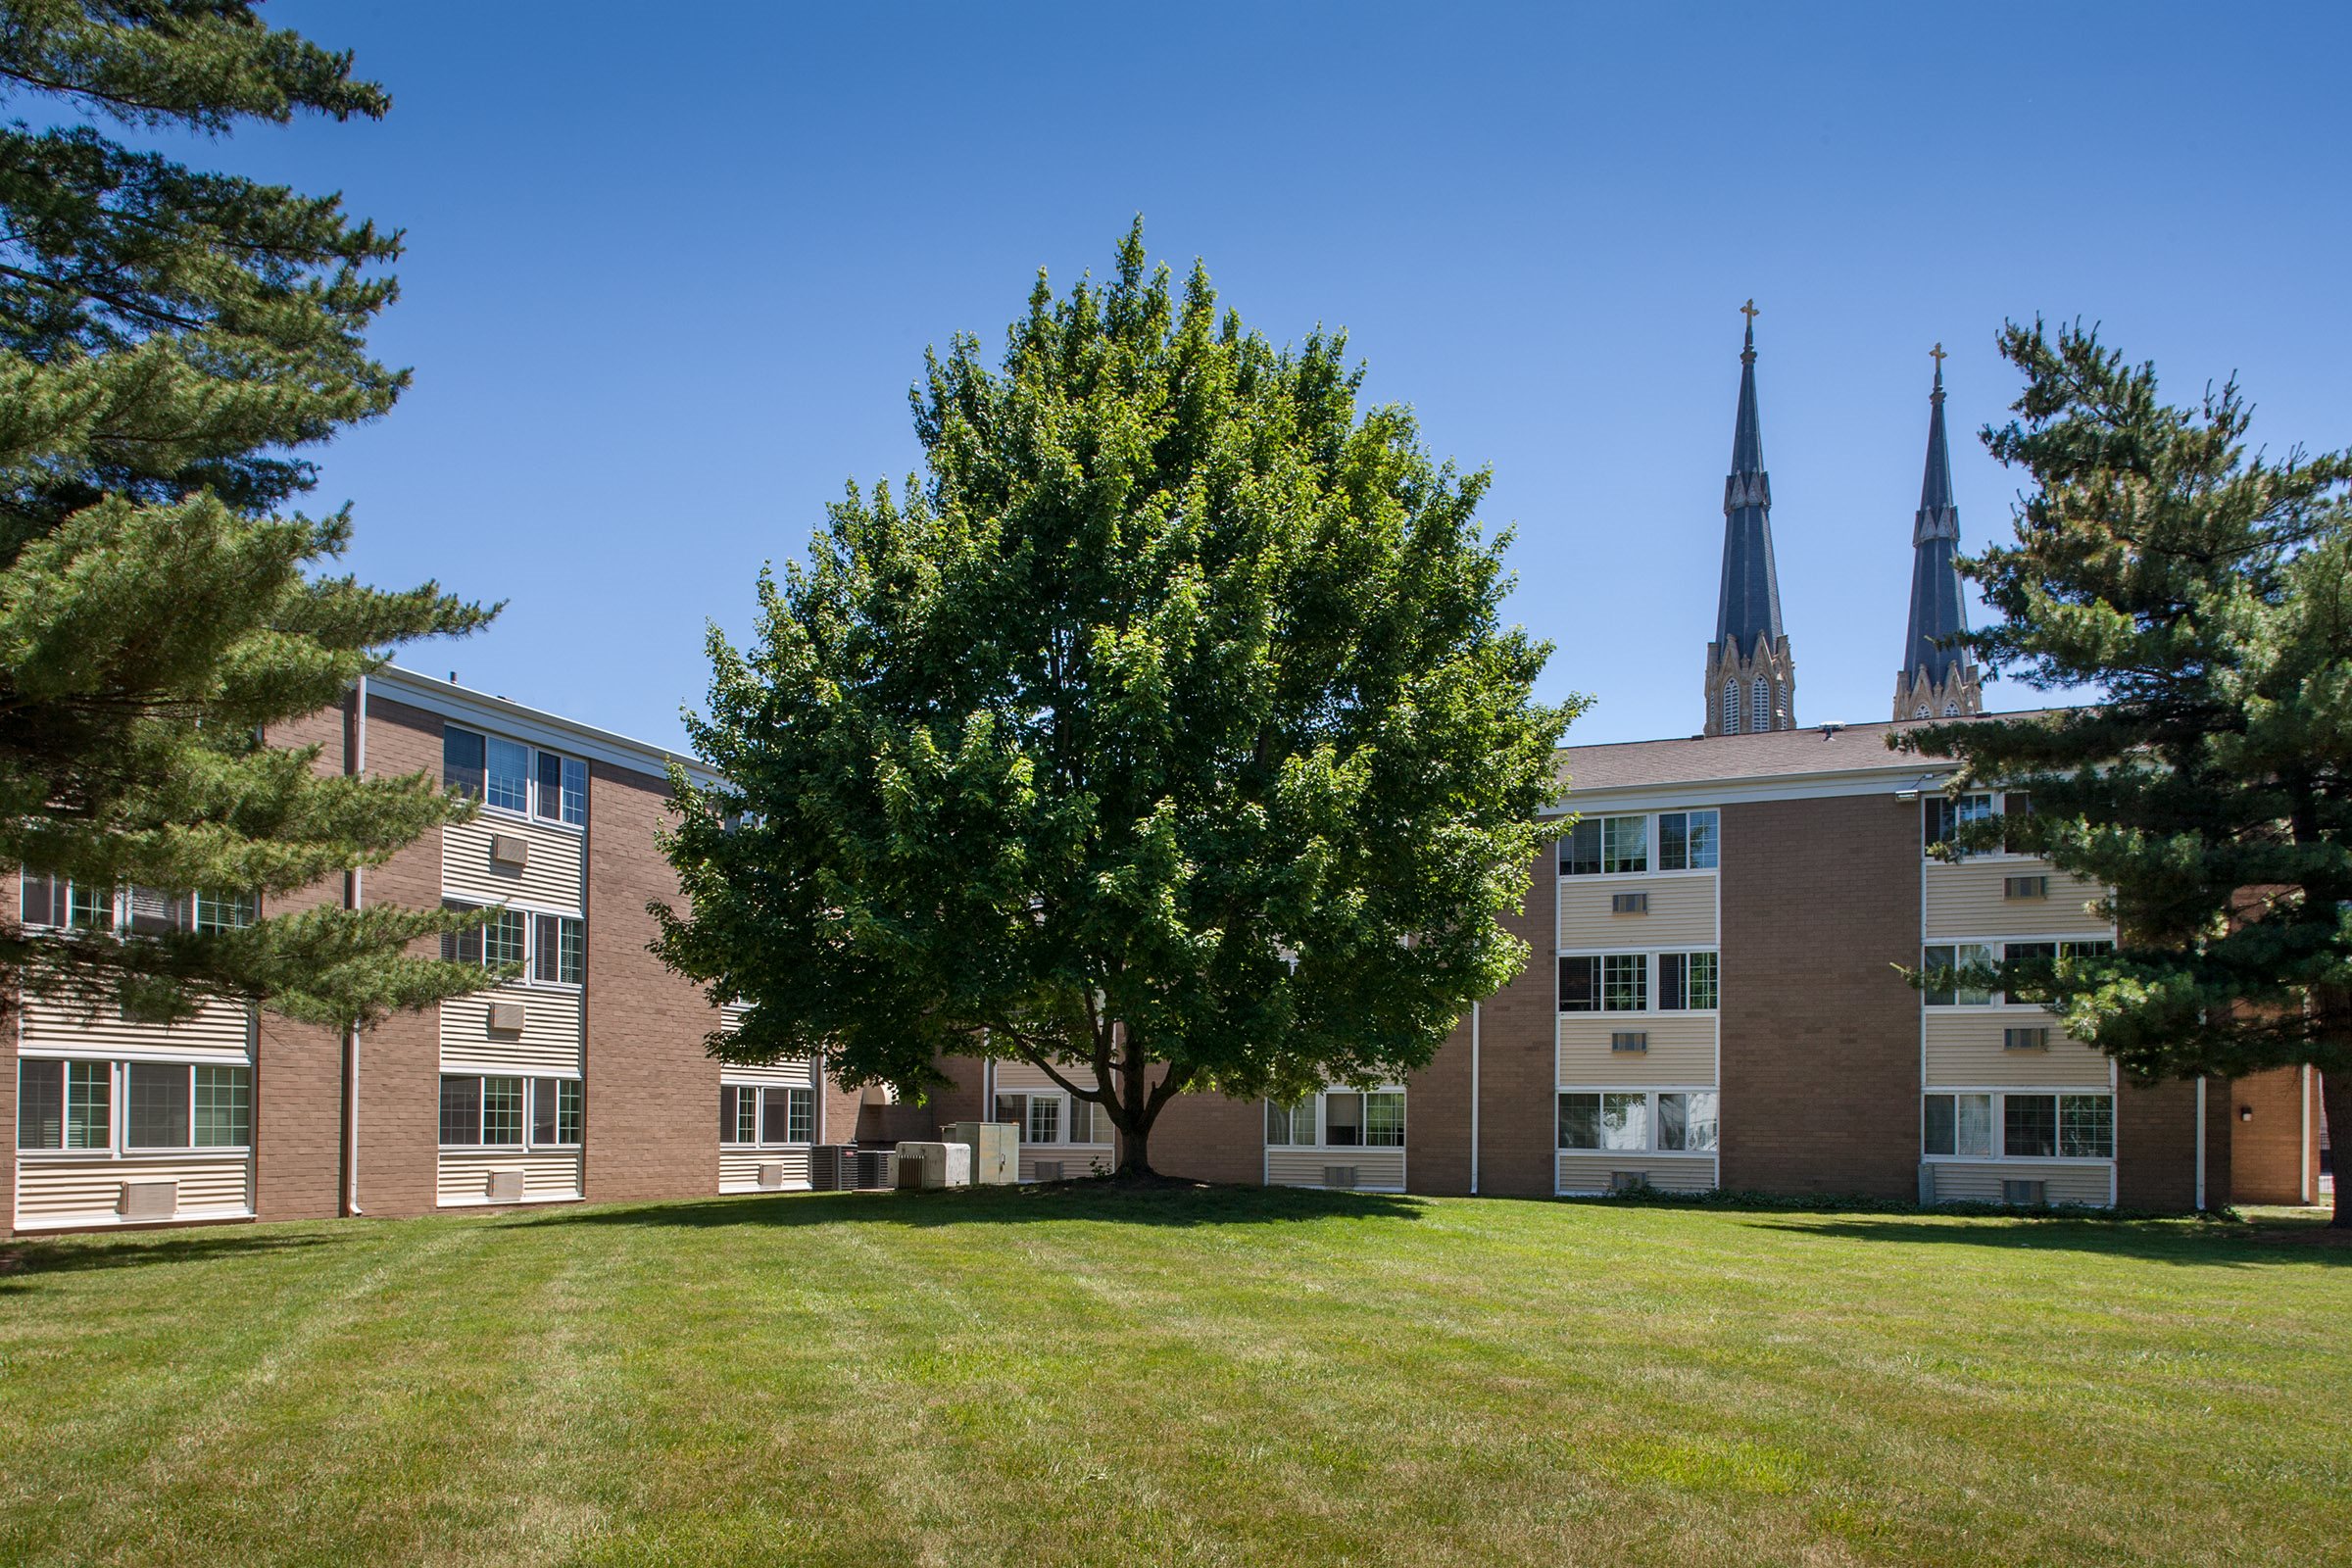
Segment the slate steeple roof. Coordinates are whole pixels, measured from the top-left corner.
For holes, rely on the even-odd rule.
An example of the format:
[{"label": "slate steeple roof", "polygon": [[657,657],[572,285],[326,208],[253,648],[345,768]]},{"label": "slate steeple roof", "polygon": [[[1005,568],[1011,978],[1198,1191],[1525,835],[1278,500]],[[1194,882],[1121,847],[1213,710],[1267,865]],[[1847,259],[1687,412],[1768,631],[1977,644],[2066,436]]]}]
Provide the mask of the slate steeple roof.
[{"label": "slate steeple roof", "polygon": [[1742,309],[1748,316],[1731,472],[1727,480],[1724,506],[1726,520],[1716,643],[1750,655],[1761,641],[1776,643],[1784,634],[1770,524],[1770,488],[1763,463],[1754,368],[1753,301]]},{"label": "slate steeple roof", "polygon": [[1968,630],[1957,566],[1959,528],[1949,467],[1940,349],[1937,345],[1929,435],[1921,500],[1914,526],[1915,559],[1908,626],[1901,669],[1906,673],[1926,669],[1929,681],[1940,683],[1954,666],[1964,663],[1966,654],[1949,640]]}]

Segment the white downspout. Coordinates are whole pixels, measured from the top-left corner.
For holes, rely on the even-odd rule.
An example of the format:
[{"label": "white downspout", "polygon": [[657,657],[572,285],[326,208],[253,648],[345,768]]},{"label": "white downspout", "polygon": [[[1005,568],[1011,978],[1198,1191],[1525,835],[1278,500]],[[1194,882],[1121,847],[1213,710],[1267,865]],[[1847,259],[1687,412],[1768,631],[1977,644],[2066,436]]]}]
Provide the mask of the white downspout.
[{"label": "white downspout", "polygon": [[[359,1141],[361,1067],[361,1033],[356,1023],[348,1029],[346,1046],[348,1086],[345,1161],[345,1214],[357,1217],[363,1213],[359,1199]],[[352,772],[364,777],[366,772],[367,678],[364,674],[357,681],[355,697],[355,735]],[[356,913],[364,905],[364,868],[355,867],[350,874],[350,906]]]},{"label": "white downspout", "polygon": [[2312,1134],[2312,1081],[2314,1069],[2306,1063],[2299,1071],[2300,1104],[2300,1152],[2297,1180],[2299,1200],[2305,1204],[2317,1203],[2317,1194],[2312,1189],[2313,1139]]},{"label": "white downspout", "polygon": [[1480,1079],[1481,1005],[1474,1001],[1471,1019],[1470,1126],[1470,1169],[1469,1192],[1476,1197],[1480,1190]]},{"label": "white downspout", "polygon": [[2195,1210],[2202,1212],[2207,1208],[2207,1187],[2206,1078],[2201,1074],[2196,1080],[2195,1112],[2196,1119],[2194,1152]]}]

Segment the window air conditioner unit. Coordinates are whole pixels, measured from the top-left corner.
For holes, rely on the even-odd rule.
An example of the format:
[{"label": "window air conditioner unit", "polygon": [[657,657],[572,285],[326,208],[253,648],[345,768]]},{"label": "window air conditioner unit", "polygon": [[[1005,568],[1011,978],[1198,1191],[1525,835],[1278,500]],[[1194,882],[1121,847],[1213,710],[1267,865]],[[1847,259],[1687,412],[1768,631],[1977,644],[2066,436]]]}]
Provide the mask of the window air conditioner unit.
[{"label": "window air conditioner unit", "polygon": [[2042,1206],[2047,1204],[2046,1181],[2039,1179],[2003,1179],[2002,1184],[2002,1200],[2005,1204]]},{"label": "window air conditioner unit", "polygon": [[1613,1170],[1610,1174],[1609,1190],[1613,1193],[1629,1193],[1649,1191],[1651,1184],[1647,1171]]},{"label": "window air conditioner unit", "polygon": [[525,868],[528,861],[528,842],[523,836],[499,833],[492,835],[490,853],[491,860],[497,865]]},{"label": "window air conditioner unit", "polygon": [[1326,1165],[1323,1172],[1323,1185],[1329,1189],[1354,1189],[1358,1184],[1358,1167],[1351,1165]]},{"label": "window air conditioner unit", "polygon": [[486,1198],[493,1202],[520,1202],[524,1196],[524,1172],[518,1169],[489,1171],[486,1176]]},{"label": "window air conditioner unit", "polygon": [[1033,1163],[1034,1180],[1041,1182],[1058,1182],[1064,1179],[1065,1162],[1061,1160],[1047,1160],[1039,1159]]},{"label": "window air conditioner unit", "polygon": [[1624,1032],[1613,1032],[1611,1036],[1611,1048],[1614,1053],[1644,1054],[1647,1048],[1645,1031],[1628,1031]]},{"label": "window air conditioner unit", "polygon": [[2046,1026],[2004,1027],[2004,1050],[2014,1052],[2039,1052],[2048,1050],[2049,1030]]},{"label": "window air conditioner unit", "polygon": [[176,1213],[176,1181],[128,1181],[122,1183],[119,1210],[122,1219],[138,1221],[172,1219]]},{"label": "window air conditioner unit", "polygon": [[488,1007],[487,1028],[492,1033],[518,1034],[524,1029],[525,1005],[517,1001],[492,1002]]},{"label": "window air conditioner unit", "polygon": [[1648,892],[1622,892],[1612,894],[1611,909],[1613,914],[1645,914],[1648,910]]},{"label": "window air conditioner unit", "polygon": [[762,1163],[758,1168],[758,1185],[761,1190],[780,1190],[784,1184],[784,1166],[780,1163]]},{"label": "window air conditioner unit", "polygon": [[2042,900],[2048,897],[2048,876],[2043,874],[2005,876],[2003,884],[2003,896],[2005,900]]}]

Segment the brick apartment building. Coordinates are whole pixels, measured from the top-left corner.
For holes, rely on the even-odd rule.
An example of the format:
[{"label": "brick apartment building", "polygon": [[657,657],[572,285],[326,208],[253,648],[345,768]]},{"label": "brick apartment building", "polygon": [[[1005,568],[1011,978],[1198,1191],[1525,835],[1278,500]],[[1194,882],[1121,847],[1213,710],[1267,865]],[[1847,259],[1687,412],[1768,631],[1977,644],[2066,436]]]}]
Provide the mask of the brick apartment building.
[{"label": "brick apartment building", "polygon": [[[1429,1066],[1401,1084],[1331,1087],[1294,1106],[1189,1094],[1169,1103],[1152,1137],[1158,1168],[1210,1180],[1530,1198],[1645,1186],[2179,1209],[2317,1199],[2321,1107],[2309,1071],[2133,1087],[2038,1008],[1982,993],[1920,994],[1898,969],[2113,941],[2090,889],[2022,856],[1932,857],[1952,821],[2023,808],[2019,800],[1949,792],[1950,767],[1890,752],[1886,737],[1903,723],[1981,710],[1979,674],[1945,640],[1965,625],[1937,371],[1904,660],[1888,723],[1798,726],[1792,644],[1781,620],[1757,412],[1752,328],[1742,362],[1716,638],[1707,647],[1701,735],[1564,752],[1563,832],[1537,858],[1514,928],[1533,953],[1529,967],[1459,1025]],[[372,1214],[807,1188],[814,1145],[928,1136],[949,1122],[979,1117],[1019,1123],[1023,1179],[1079,1176],[1116,1161],[1110,1130],[1026,1064],[948,1060],[951,1086],[916,1105],[838,1090],[815,1063],[722,1067],[704,1049],[722,1012],[650,956],[649,902],[677,896],[658,848],[670,754],[583,724],[394,669],[274,739],[320,746],[320,768],[386,775],[428,771],[482,800],[482,812],[317,896],[368,905],[499,904],[504,912],[452,956],[524,967],[524,978],[344,1039],[231,1006],[163,1029],[28,1001],[17,1009],[16,1071],[0,1074],[0,1119],[13,1123],[0,1232]],[[20,912],[32,923],[236,920],[252,911],[139,890],[92,890],[22,875]]]}]

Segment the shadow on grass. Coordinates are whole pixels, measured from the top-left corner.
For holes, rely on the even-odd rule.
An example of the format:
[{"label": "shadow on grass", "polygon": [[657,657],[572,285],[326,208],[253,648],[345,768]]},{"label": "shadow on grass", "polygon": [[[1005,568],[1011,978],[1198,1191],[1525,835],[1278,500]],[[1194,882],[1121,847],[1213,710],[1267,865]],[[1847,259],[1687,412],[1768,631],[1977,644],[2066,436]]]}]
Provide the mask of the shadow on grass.
[{"label": "shadow on grass", "polygon": [[22,1237],[0,1244],[0,1295],[24,1289],[41,1275],[131,1267],[145,1268],[248,1256],[277,1255],[342,1243],[344,1237],[310,1233],[282,1234],[238,1227],[184,1233],[79,1234],[53,1238]]},{"label": "shadow on grass", "polygon": [[918,1229],[955,1224],[1095,1221],[1131,1226],[1188,1227],[1352,1219],[1418,1219],[1425,1207],[1419,1200],[1401,1195],[1345,1191],[1185,1184],[1131,1188],[1107,1180],[1015,1187],[981,1187],[923,1193],[870,1192],[779,1194],[576,1209],[514,1216],[502,1222],[510,1226],[626,1226],[671,1229],[802,1226],[871,1222]]},{"label": "shadow on grass", "polygon": [[2230,1268],[2293,1263],[2344,1266],[2352,1263],[2352,1247],[2334,1243],[2324,1224],[2252,1225],[2227,1221],[2083,1218],[2048,1215],[2008,1215],[2002,1221],[1958,1223],[1929,1219],[1859,1214],[1848,1216],[1784,1217],[1758,1221],[1755,1228],[1844,1241],[1894,1243],[1925,1247],[1968,1247],[2031,1252],[2085,1252],[2173,1264]]}]

